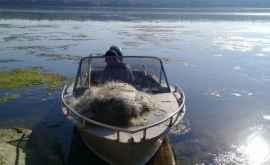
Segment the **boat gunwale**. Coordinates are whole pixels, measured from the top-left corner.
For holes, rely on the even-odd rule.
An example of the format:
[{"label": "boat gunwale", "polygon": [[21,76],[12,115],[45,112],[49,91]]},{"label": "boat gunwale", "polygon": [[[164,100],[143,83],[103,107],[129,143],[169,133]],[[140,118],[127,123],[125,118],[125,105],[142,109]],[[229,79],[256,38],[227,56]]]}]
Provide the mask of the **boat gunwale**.
[{"label": "boat gunwale", "polygon": [[[152,128],[156,126],[160,125],[170,120],[170,122],[168,126],[168,128],[171,128],[177,121],[180,115],[180,114],[184,114],[181,116],[184,116],[185,110],[185,96],[183,90],[175,85],[174,87],[175,89],[173,92],[173,93],[177,100],[179,106],[178,107],[176,111],[165,118],[164,119],[154,123],[148,125],[133,129],[127,129],[109,125],[90,119],[82,115],[75,110],[69,105],[67,103],[65,99],[65,95],[67,92],[68,85],[65,85],[61,94],[62,104],[67,108],[66,111],[67,113],[64,115],[69,116],[70,114],[70,112],[80,119],[78,120],[80,121],[81,120],[83,126],[86,126],[86,123],[90,123],[95,125],[98,126],[113,130],[117,132],[117,140],[121,139],[120,138],[120,132],[124,132],[130,134],[134,134],[143,131],[143,138],[146,139],[146,133],[147,129]],[[178,97],[174,94],[177,93],[181,94],[180,95],[180,98],[176,98]]]}]

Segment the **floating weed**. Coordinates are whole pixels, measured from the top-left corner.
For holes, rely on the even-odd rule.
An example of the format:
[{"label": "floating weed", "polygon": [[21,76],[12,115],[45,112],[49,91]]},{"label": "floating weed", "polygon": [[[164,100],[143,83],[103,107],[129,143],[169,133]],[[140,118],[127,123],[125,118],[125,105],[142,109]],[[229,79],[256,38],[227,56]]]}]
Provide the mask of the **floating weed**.
[{"label": "floating weed", "polygon": [[11,101],[15,100],[20,96],[17,94],[10,94],[6,93],[5,95],[0,95],[0,104],[3,103],[4,103]]},{"label": "floating weed", "polygon": [[0,59],[0,63],[6,63],[17,62],[21,62],[23,60],[10,59]]},{"label": "floating weed", "polygon": [[54,89],[60,87],[65,79],[62,75],[54,73],[48,73],[41,70],[43,69],[37,68],[26,68],[24,69],[17,69],[4,71],[0,71],[0,88],[9,89],[14,89],[19,88],[30,87],[36,85],[47,85],[49,89]]},{"label": "floating weed", "polygon": [[[10,24],[0,24],[0,28],[11,28],[13,26]],[[1,163],[0,162],[0,164],[1,164]]]}]

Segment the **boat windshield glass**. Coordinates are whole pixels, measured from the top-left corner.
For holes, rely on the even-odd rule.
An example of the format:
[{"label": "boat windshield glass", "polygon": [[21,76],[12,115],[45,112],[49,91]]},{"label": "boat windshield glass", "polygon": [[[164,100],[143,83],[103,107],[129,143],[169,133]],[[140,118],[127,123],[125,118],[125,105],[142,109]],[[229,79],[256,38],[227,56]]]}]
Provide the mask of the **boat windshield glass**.
[{"label": "boat windshield glass", "polygon": [[84,90],[94,85],[103,84],[110,81],[123,82],[129,83],[135,87],[139,90],[152,93],[157,93],[166,92],[170,91],[168,82],[163,67],[162,63],[160,59],[155,57],[131,56],[117,57],[118,59],[114,57],[94,56],[86,57],[81,59],[80,64],[76,78],[74,91],[79,90]]}]

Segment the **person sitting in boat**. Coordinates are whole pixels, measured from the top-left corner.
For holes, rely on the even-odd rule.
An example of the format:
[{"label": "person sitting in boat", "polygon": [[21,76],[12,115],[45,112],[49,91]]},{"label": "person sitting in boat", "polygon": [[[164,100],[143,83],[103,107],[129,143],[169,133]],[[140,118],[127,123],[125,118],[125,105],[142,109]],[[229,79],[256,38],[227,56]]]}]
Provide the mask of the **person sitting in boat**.
[{"label": "person sitting in boat", "polygon": [[103,72],[103,82],[112,81],[120,81],[125,82],[131,84],[134,82],[134,76],[129,66],[124,63],[123,62],[123,57],[121,52],[119,48],[114,46],[112,46],[106,53],[104,56],[105,56],[105,61],[107,65],[106,66]]}]

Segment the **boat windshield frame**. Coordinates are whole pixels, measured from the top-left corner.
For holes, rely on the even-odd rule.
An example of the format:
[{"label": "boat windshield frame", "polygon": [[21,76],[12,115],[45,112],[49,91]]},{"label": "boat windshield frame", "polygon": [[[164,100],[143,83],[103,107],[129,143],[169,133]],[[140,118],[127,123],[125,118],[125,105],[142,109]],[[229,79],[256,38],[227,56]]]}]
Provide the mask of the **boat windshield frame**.
[{"label": "boat windshield frame", "polygon": [[[105,56],[89,55],[91,56],[83,57],[81,58],[79,64],[79,65],[76,76],[73,91],[73,93],[77,93],[79,91],[79,87],[78,87],[81,80],[82,74],[82,68],[84,63],[87,63],[87,71],[85,74],[87,75],[84,77],[88,77],[88,80],[85,80],[87,85],[85,85],[84,90],[91,87],[91,82],[92,76],[91,78],[91,73],[93,69],[92,66],[92,62],[96,59],[104,59],[104,62],[106,57]],[[125,62],[125,59],[132,59],[132,58],[136,59],[136,58],[140,59],[144,59],[156,60],[155,63],[151,64],[147,64],[150,66],[154,64],[159,64],[158,68],[160,69],[159,74],[160,75],[156,75],[158,82],[159,80],[160,85],[163,84],[163,91],[170,92],[171,92],[170,87],[168,80],[163,64],[162,60],[160,58],[151,56],[123,56],[122,58],[124,62],[123,63]],[[142,72],[145,70],[141,70]],[[148,61],[146,60],[143,62]],[[105,61],[104,64],[106,64]],[[128,63],[127,63],[128,65],[130,64]]]}]

